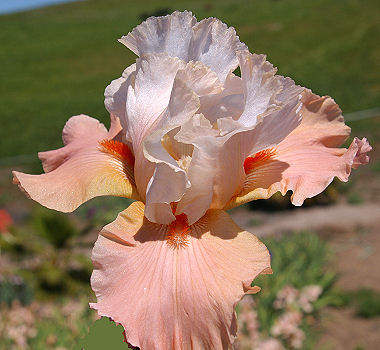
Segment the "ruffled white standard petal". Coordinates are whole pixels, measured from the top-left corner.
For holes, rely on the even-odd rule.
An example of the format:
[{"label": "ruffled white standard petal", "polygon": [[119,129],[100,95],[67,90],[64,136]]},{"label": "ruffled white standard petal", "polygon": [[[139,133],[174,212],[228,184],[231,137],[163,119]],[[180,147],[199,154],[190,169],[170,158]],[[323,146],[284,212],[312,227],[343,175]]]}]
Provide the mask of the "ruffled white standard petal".
[{"label": "ruffled white standard petal", "polygon": [[[175,219],[172,211],[171,202],[178,202],[179,214],[186,207],[185,211],[189,216],[189,220],[192,224],[203,215],[209,207],[212,197],[212,174],[210,170],[211,163],[199,165],[197,158],[201,157],[197,148],[195,147],[191,162],[187,176],[182,164],[184,155],[180,152],[177,156],[166,149],[162,142],[165,135],[176,134],[175,130],[187,123],[200,107],[199,99],[208,94],[219,93],[222,89],[221,83],[215,74],[207,67],[200,62],[190,62],[182,69],[178,70],[173,86],[172,94],[166,111],[155,126],[156,130],[149,135],[144,142],[144,156],[152,162],[159,164],[147,188],[146,207],[146,214],[149,220],[160,223],[168,223]],[[181,142],[174,136],[171,140],[171,148],[186,144],[186,142]],[[188,145],[195,145],[191,141]],[[211,129],[210,123],[206,121]],[[163,171],[164,175],[159,173]]]},{"label": "ruffled white standard petal", "polygon": [[239,118],[240,123],[247,127],[251,127],[255,125],[265,116],[298,99],[304,88],[296,85],[291,79],[275,75],[276,69],[267,61],[265,55],[258,55],[247,52],[240,52],[238,55],[239,58],[243,84],[244,88],[245,104],[244,110],[242,114]]},{"label": "ruffled white standard petal", "polygon": [[144,137],[151,128],[159,121],[163,111],[168,106],[172,90],[174,79],[179,69],[185,67],[185,62],[177,58],[170,57],[165,54],[158,54],[156,55],[147,55],[138,59],[136,65],[136,76],[134,81],[134,85],[129,85],[126,103],[127,109],[127,125],[129,133],[131,137],[133,146],[135,151],[139,148]]},{"label": "ruffled white standard petal", "polygon": [[212,71],[216,72],[221,82],[224,83],[227,77],[238,65],[237,52],[241,50],[247,50],[246,45],[240,42],[235,30],[233,27],[229,27],[216,18],[207,18],[196,24],[193,29],[193,36],[189,50],[189,60],[200,61],[210,67]]},{"label": "ruffled white standard petal", "polygon": [[[128,130],[127,126],[126,107],[126,102],[128,90],[128,86],[134,84],[135,74],[136,68],[136,64],[132,64],[132,65],[125,69],[121,77],[112,81],[106,88],[104,94],[105,99],[104,102],[106,109],[112,114],[119,118],[125,132]],[[126,138],[129,139],[129,137]]]},{"label": "ruffled white standard petal", "polygon": [[183,144],[193,145],[193,149],[191,161],[188,167],[187,175],[191,185],[178,203],[176,210],[176,214],[185,213],[187,216],[190,224],[192,224],[202,217],[210,207],[214,193],[214,184],[215,170],[218,166],[217,161],[217,157],[219,144],[217,140],[218,131],[214,129],[208,120],[204,118],[202,114],[197,114],[186,123],[182,127],[178,134],[173,138]]},{"label": "ruffled white standard petal", "polygon": [[201,98],[201,106],[199,112],[205,116],[212,123],[216,122],[218,119],[227,118],[232,118],[235,120],[239,118],[244,109],[244,97],[243,84],[241,78],[231,73],[227,77],[224,84],[222,92],[206,95]]},{"label": "ruffled white standard petal", "polygon": [[215,18],[211,18],[205,19],[198,23],[189,11],[181,12],[175,12],[170,15],[162,17],[151,17],[135,28],[132,32],[123,37],[119,40],[139,56],[149,53],[160,53],[164,52],[173,57],[177,57],[186,61],[200,61],[211,68],[218,76],[223,84],[227,75],[235,69],[238,64],[236,53],[238,51],[247,49],[246,45],[240,42],[234,28],[229,28],[223,23]]},{"label": "ruffled white standard petal", "polygon": [[188,11],[181,12],[175,11],[173,14],[160,17],[151,17],[135,28],[127,35],[122,37],[119,41],[139,56],[146,54],[154,54],[166,52],[170,57],[177,57],[185,61],[189,61],[189,47],[192,36],[192,28],[197,22],[196,18]]},{"label": "ruffled white standard petal", "polygon": [[212,208],[223,208],[230,199],[241,190],[245,178],[244,161],[247,157],[269,147],[275,146],[280,142],[300,124],[301,120],[301,94],[304,88],[297,86],[292,79],[274,75],[276,71],[271,64],[265,61],[265,56],[239,52],[239,57],[242,74],[242,79],[244,102],[243,113],[237,118],[221,118],[216,121],[220,131],[219,150],[215,156],[218,160],[215,175],[214,194]]},{"label": "ruffled white standard petal", "polygon": [[185,192],[186,188],[190,187],[185,171],[180,167],[176,161],[166,150],[163,146],[162,141],[163,137],[172,130],[178,127],[194,114],[199,109],[199,99],[195,93],[187,87],[181,79],[175,78],[172,92],[168,107],[157,126],[156,130],[145,139],[144,144],[144,156],[151,162],[157,164],[153,175],[147,187],[146,196],[146,204],[145,215],[150,221],[165,224],[172,222],[175,218],[172,212],[171,203],[179,201]]},{"label": "ruffled white standard petal", "polygon": [[178,70],[186,65],[185,63],[177,58],[170,57],[165,54],[160,54],[156,55],[147,55],[138,59],[136,65],[136,75],[134,80],[129,84],[126,102],[126,123],[129,136],[131,140],[136,160],[135,165],[135,177],[138,190],[144,201],[148,183],[154,173],[155,165],[147,160],[143,153],[143,146],[142,142],[145,137],[154,130],[164,113],[169,103],[175,76]]}]

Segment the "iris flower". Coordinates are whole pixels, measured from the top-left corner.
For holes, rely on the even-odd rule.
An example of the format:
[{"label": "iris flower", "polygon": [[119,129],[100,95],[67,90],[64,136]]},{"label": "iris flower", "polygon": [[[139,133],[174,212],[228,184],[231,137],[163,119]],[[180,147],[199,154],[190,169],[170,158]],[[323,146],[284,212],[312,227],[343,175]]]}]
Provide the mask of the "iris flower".
[{"label": "iris flower", "polygon": [[[276,75],[276,70],[263,55],[251,54],[233,30],[214,17],[198,21],[189,11],[148,19],[119,41],[140,57],[105,89],[105,105],[111,116],[110,130],[90,116],[78,115],[70,118],[63,129],[63,148],[39,153],[45,173],[41,175],[30,175],[14,171],[14,180],[29,197],[49,208],[70,213],[84,202],[96,196],[111,195],[135,199],[133,203],[101,231],[95,245],[92,256],[94,267],[91,284],[98,301],[90,305],[102,316],[106,316],[123,325],[128,343],[143,349],[230,349],[236,333],[235,306],[245,293],[256,293],[260,288],[250,284],[260,274],[271,273],[269,251],[254,235],[239,228],[225,210],[256,199],[268,198],[277,191],[293,191],[292,202],[296,205],[324,190],[335,177],[347,182],[351,169],[368,162],[367,153],[371,148],[366,140],[354,139],[348,149],[339,148],[350,132],[336,103],[329,97],[319,97],[307,89],[296,85],[292,79]],[[240,66],[241,77],[232,73]]]}]

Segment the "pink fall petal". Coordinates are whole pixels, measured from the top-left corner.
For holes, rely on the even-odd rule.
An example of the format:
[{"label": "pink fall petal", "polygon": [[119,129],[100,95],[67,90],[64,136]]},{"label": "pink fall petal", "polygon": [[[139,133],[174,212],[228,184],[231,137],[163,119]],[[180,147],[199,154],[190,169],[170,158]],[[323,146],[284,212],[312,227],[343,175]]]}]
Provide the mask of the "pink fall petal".
[{"label": "pink fall petal", "polygon": [[231,219],[228,214],[220,210],[211,210],[198,222],[189,228],[188,245],[184,247],[174,248],[167,243],[168,226],[151,223],[144,218],[144,205],[140,202],[133,202],[130,207],[120,214],[116,220],[103,229],[95,245],[92,257],[95,269],[91,279],[92,287],[97,297],[97,302],[91,305],[100,315],[110,317],[125,328],[127,339],[129,343],[142,349],[157,350],[186,349],[232,349],[232,342],[236,333],[236,318],[234,306],[249,289],[250,281],[260,274],[270,272],[270,258],[266,247],[253,235],[240,229]]},{"label": "pink fall petal", "polygon": [[344,124],[344,120],[337,104],[329,97],[320,97],[314,94],[309,90],[305,90],[302,99],[302,123],[280,143],[276,146],[267,150],[269,157],[262,157],[252,165],[248,172],[243,188],[239,195],[233,198],[226,208],[230,208],[252,200],[268,198],[279,190],[283,195],[289,190],[293,190],[292,203],[297,206],[301,205],[306,198],[310,198],[320,193],[337,177],[342,181],[346,182],[351,172],[351,168],[356,168],[361,164],[368,164],[369,158],[366,153],[372,149],[366,139],[360,140],[355,138],[348,149],[338,148],[350,134],[350,128]]},{"label": "pink fall petal", "polygon": [[78,115],[69,119],[63,130],[63,139],[65,146],[60,149],[39,153],[39,157],[42,161],[45,173],[40,175],[31,175],[13,171],[14,181],[32,199],[49,208],[65,212],[73,211],[84,202],[97,196],[106,195],[113,195],[139,199],[134,185],[133,172],[133,164],[131,159],[122,158],[120,154],[111,153],[101,147],[100,141],[112,139],[122,130],[118,118],[111,116],[111,127],[109,132],[98,120],[85,115]]}]

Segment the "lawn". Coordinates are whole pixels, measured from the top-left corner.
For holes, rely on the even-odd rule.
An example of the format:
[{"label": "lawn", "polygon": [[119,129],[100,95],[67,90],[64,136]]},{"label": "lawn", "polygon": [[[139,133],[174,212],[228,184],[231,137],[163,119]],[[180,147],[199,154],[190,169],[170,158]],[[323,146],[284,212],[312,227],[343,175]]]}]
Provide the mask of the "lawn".
[{"label": "lawn", "polygon": [[235,27],[241,39],[256,53],[266,53],[270,61],[279,68],[279,74],[291,76],[299,84],[310,87],[318,94],[327,94],[333,96],[345,113],[375,107],[380,104],[380,49],[377,43],[380,33],[378,22],[380,14],[378,2],[374,0],[367,0],[364,7],[361,0],[344,0],[337,2],[318,0],[306,2],[302,0],[260,1],[225,0],[215,1],[161,1],[159,5],[153,0],[133,3],[121,0],[88,0],[15,14],[2,16],[0,23],[0,66],[1,138],[0,163],[9,163],[9,157],[24,155],[34,158],[37,151],[50,149],[61,145],[60,134],[65,121],[72,115],[83,113],[99,118],[108,125],[108,117],[103,104],[103,92],[106,85],[113,79],[117,78],[125,67],[133,62],[136,56],[115,40],[140,23],[143,17],[154,13],[189,9],[199,18],[214,16]]}]

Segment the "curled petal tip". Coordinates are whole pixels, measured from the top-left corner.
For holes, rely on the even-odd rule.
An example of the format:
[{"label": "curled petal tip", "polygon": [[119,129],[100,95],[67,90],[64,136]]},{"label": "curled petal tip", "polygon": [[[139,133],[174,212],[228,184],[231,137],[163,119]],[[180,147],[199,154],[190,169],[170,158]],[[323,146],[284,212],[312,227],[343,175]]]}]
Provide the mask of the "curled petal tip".
[{"label": "curled petal tip", "polygon": [[359,138],[355,137],[351,145],[355,145],[357,147],[357,151],[355,156],[353,160],[352,168],[356,169],[360,166],[358,165],[363,165],[368,164],[370,159],[366,152],[368,152],[372,151],[372,148],[366,138],[363,138],[361,141]]},{"label": "curled petal tip", "polygon": [[243,289],[246,295],[258,294],[256,293],[260,292],[261,288],[262,287],[256,286],[251,287],[251,286],[244,283],[243,284]]},{"label": "curled petal tip", "polygon": [[20,174],[21,176],[25,174],[16,171],[12,171],[13,177],[12,183],[18,186],[21,191],[25,194],[28,199],[31,199],[31,196],[29,194],[22,185],[19,179]]}]

